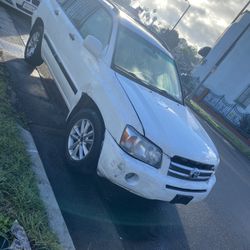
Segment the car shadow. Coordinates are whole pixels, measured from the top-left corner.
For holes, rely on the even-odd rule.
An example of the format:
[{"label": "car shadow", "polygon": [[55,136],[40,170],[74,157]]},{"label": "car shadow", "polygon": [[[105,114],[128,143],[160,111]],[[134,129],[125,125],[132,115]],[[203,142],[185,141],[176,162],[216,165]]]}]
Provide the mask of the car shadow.
[{"label": "car shadow", "polygon": [[188,242],[178,213],[175,205],[165,202],[144,199],[128,192],[104,179],[98,178],[97,183],[98,191],[102,194],[99,196],[103,199],[112,220],[117,229],[125,247],[125,249],[168,249],[189,249]]},{"label": "car shadow", "polygon": [[12,86],[12,101],[16,108],[19,113],[25,114],[27,119],[27,123],[31,125],[36,125],[42,127],[50,127],[51,129],[55,129],[64,130],[65,126],[65,122],[67,114],[67,108],[53,80],[48,78],[49,79],[40,78],[40,72],[36,70],[25,62],[23,59],[10,59],[5,62],[4,65],[9,70]]},{"label": "car shadow", "polygon": [[66,222],[75,245],[77,249],[88,249],[90,243],[93,249],[121,249],[120,242],[125,249],[189,249],[188,243],[176,207],[167,203],[147,200],[136,196],[112,184],[106,180],[98,177],[94,178],[77,174],[71,172],[64,159],[64,133],[66,124],[65,120],[67,113],[67,109],[57,88],[53,80],[49,75],[44,65],[38,68],[39,74],[35,73],[34,69],[25,63],[24,59],[9,59],[4,64],[7,68],[10,74],[11,86],[15,97],[13,103],[19,113],[24,113],[27,119],[29,128],[33,136],[50,182]]}]

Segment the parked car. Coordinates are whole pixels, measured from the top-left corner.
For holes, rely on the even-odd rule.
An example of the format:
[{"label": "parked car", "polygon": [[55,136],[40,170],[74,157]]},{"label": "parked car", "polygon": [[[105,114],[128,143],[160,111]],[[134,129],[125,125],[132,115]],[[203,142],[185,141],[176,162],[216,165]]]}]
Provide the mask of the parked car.
[{"label": "parked car", "polygon": [[40,0],[0,0],[0,2],[2,2],[18,10],[19,11],[23,12],[23,13],[28,15],[32,15],[33,13],[37,8],[40,3]]},{"label": "parked car", "polygon": [[216,181],[215,172],[219,164],[219,156],[213,143],[203,128],[185,105],[183,99],[181,85],[175,62],[168,50],[144,27],[135,20],[120,10],[117,6],[106,1],[88,0],[43,0],[32,18],[32,28],[25,52],[25,60],[34,67],[46,62],[62,95],[69,110],[65,143],[65,155],[69,166],[90,173],[96,173],[127,190],[145,198],[185,204],[202,200],[209,194]]}]

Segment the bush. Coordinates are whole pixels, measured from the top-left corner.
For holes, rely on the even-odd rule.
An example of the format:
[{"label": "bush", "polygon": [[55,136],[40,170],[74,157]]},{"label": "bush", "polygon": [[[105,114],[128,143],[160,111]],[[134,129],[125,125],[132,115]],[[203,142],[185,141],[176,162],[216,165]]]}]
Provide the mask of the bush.
[{"label": "bush", "polygon": [[240,127],[243,131],[245,133],[249,136],[250,136],[250,114],[246,114],[241,120],[240,123]]},{"label": "bush", "polygon": [[11,106],[9,94],[8,92],[10,84],[5,67],[0,64],[0,249],[2,249],[2,244],[4,243],[4,239],[8,238],[8,233],[12,224],[17,219],[25,229],[33,249],[45,249],[56,250],[61,248],[54,234],[50,229],[47,214],[43,204],[40,198],[36,182],[35,176],[31,168],[31,163],[26,151],[25,145],[21,139],[19,130],[16,124],[17,117],[15,112]]}]

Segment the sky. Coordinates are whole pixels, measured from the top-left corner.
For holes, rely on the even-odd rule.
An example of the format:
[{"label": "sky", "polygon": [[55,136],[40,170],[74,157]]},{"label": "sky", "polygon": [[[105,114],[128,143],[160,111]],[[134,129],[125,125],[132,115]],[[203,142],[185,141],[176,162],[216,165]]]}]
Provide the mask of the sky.
[{"label": "sky", "polygon": [[[191,44],[199,48],[206,46],[213,46],[216,41],[219,37],[230,24],[235,17],[248,1],[249,0],[189,0],[192,7],[177,27],[177,29],[180,34],[180,36],[185,38]],[[157,8],[158,17],[166,22],[169,26],[173,26],[184,11],[187,8],[188,4],[186,0],[138,0],[140,4],[151,9]]]}]

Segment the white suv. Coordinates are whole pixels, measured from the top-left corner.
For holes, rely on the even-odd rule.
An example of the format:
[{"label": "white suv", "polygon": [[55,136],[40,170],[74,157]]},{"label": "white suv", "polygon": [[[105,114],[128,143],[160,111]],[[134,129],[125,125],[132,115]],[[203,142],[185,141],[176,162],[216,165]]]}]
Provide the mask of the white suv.
[{"label": "white suv", "polygon": [[38,66],[45,60],[53,76],[69,110],[67,121],[68,126],[65,143],[65,154],[69,165],[85,172],[97,172],[100,176],[105,177],[114,183],[144,198],[167,201],[184,204],[202,200],[208,195],[216,181],[215,172],[219,163],[219,158],[216,148],[202,127],[184,104],[180,82],[174,59],[168,51],[155,37],[136,21],[120,10],[117,6],[106,1],[96,0],[43,0],[33,16],[33,25],[29,40],[26,47],[25,58],[30,65]]}]

